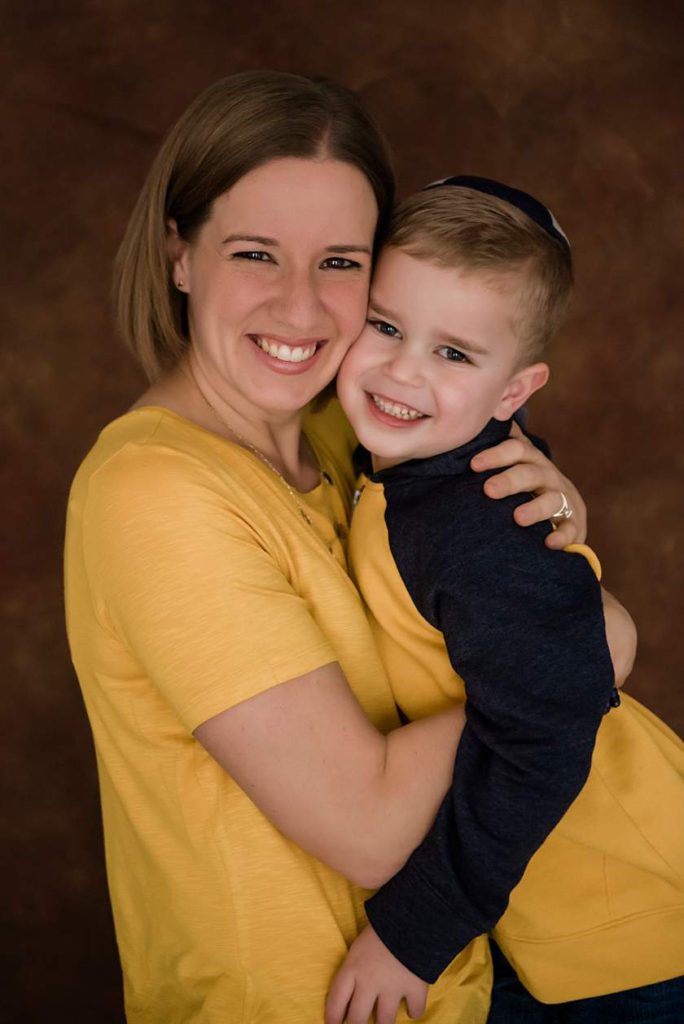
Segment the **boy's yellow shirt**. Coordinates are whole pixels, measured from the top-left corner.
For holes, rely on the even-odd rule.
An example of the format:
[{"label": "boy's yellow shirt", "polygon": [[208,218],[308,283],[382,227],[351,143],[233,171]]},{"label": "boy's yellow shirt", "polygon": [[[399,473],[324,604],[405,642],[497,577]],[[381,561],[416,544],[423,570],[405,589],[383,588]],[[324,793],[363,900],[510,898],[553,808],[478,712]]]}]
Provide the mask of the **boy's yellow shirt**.
[{"label": "boy's yellow shirt", "polygon": [[[493,935],[528,990],[543,1002],[556,1003],[638,987],[684,974],[684,743],[652,713],[623,692],[622,706],[607,713],[599,730],[590,777],[581,793],[530,863]],[[398,705],[410,719],[420,719],[465,700],[465,684],[451,666],[443,637],[417,610],[392,556],[385,518],[386,505],[383,484],[364,478],[360,499],[354,512],[349,547],[350,570],[367,606],[373,632]],[[594,552],[579,544],[574,548],[589,559],[596,572],[600,568]]]}]

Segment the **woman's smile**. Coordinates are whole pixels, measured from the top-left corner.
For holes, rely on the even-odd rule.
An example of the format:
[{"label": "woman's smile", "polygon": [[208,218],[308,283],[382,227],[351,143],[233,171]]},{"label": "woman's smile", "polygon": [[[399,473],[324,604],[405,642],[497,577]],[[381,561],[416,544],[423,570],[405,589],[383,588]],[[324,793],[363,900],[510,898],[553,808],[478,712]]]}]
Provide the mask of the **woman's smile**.
[{"label": "woman's smile", "polygon": [[326,343],[326,339],[287,339],[271,334],[249,334],[248,336],[270,367],[276,372],[288,374],[303,373],[310,369],[314,362],[315,358]]}]

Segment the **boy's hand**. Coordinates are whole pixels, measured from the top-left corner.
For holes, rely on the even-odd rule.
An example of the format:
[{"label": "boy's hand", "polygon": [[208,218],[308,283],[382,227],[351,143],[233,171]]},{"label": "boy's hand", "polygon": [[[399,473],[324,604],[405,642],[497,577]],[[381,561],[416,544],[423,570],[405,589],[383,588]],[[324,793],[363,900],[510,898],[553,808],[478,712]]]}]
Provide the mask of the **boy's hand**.
[{"label": "boy's hand", "polygon": [[326,1001],[325,1024],[368,1024],[375,1009],[377,1024],[394,1024],[402,999],[406,1000],[408,1016],[412,1019],[418,1019],[425,1011],[429,985],[416,976],[395,958],[368,924],[353,943],[342,966],[334,979]]},{"label": "boy's hand", "polygon": [[476,455],[471,462],[472,469],[477,472],[494,469],[503,469],[484,483],[485,493],[491,498],[498,499],[526,491],[535,493],[537,497],[516,508],[514,515],[517,524],[524,526],[550,519],[559,508],[564,493],[573,516],[557,524],[557,528],[547,536],[545,543],[550,548],[561,549],[570,543],[582,543],[586,537],[586,507],[574,484],[558,470],[556,466],[524,436],[517,424],[513,423],[509,439]]}]

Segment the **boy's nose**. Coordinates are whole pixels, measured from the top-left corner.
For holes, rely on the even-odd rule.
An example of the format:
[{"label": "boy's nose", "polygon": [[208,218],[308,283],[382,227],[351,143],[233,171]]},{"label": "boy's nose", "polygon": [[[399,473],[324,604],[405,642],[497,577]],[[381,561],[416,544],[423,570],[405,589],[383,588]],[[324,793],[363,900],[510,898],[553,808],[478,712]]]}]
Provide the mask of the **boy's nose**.
[{"label": "boy's nose", "polygon": [[420,357],[402,348],[394,356],[387,365],[387,373],[394,381],[411,386],[418,386],[424,384],[424,373]]}]

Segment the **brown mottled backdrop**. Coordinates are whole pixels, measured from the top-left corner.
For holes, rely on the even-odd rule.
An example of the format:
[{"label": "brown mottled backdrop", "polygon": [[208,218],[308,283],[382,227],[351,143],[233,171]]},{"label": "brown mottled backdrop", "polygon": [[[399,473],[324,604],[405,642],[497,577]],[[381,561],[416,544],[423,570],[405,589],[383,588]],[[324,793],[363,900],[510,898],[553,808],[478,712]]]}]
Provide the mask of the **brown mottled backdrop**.
[{"label": "brown mottled backdrop", "polygon": [[629,688],[680,730],[684,727],[682,602],[678,576],[682,537],[682,465],[681,392],[684,258],[684,14],[678,0],[480,0],[334,2],[199,0],[91,0],[78,3],[5,0],[0,7],[2,67],[1,232],[3,479],[3,688],[7,706],[3,736],[3,896],[1,1016],[5,1021],[121,1022],[120,982],[104,879],[95,770],[90,736],[63,637],[60,568],[64,508],[70,476],[101,426],[129,404],[143,383],[113,334],[108,296],[111,260],[140,184],[162,134],[194,95],[214,79],[236,70],[265,66],[337,77],[362,93],[393,141],[402,192],[449,172],[472,172],[502,178],[545,197],[575,244],[578,284],[574,312],[553,357],[553,383],[534,401],[532,425],[551,440],[559,462],[582,489],[590,509],[590,538],[602,556],[607,584],[631,608],[640,628],[640,658]]}]

